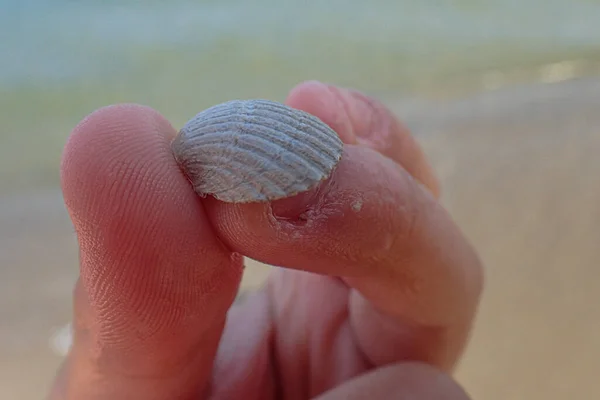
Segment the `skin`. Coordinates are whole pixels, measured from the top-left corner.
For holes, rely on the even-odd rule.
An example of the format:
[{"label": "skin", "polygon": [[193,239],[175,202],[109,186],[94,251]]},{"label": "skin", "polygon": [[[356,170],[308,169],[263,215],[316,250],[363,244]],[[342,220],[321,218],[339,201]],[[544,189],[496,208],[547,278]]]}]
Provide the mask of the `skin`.
[{"label": "skin", "polygon": [[[74,291],[74,343],[49,396],[50,400],[193,399],[434,399],[465,400],[468,395],[449,377],[465,348],[482,289],[482,267],[476,254],[438,201],[440,186],[418,143],[384,105],[358,92],[307,81],[293,89],[285,103],[313,114],[331,126],[346,144],[343,158],[331,178],[314,191],[268,204],[226,204],[211,198],[198,198],[176,164],[169,146],[177,131],[155,110],[136,105],[117,105],[95,111],[76,127],[66,145],[61,168],[64,198],[77,233],[80,250],[80,276]],[[232,307],[243,271],[242,254],[279,267],[272,273],[265,288]]]}]

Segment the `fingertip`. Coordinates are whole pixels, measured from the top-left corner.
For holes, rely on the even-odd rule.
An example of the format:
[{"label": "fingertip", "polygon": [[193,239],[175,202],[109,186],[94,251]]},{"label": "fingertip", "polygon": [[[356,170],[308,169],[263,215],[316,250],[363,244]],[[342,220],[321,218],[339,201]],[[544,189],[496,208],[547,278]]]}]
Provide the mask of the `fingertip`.
[{"label": "fingertip", "polygon": [[356,144],[356,139],[351,122],[335,90],[330,86],[318,81],[312,80],[301,83],[291,90],[286,100],[286,104],[291,107],[304,111],[319,118],[336,132],[344,143],[349,144]]},{"label": "fingertip", "polygon": [[81,202],[85,203],[87,191],[100,192],[104,189],[101,179],[101,174],[110,175],[118,168],[129,162],[135,162],[135,155],[149,153],[153,156],[169,162],[164,149],[169,137],[175,134],[175,130],[164,117],[150,107],[134,104],[119,104],[101,108],[86,116],[73,130],[64,147],[60,165],[61,183],[65,200],[69,209],[77,209]]},{"label": "fingertip", "polygon": [[[191,275],[190,267],[203,260],[214,270],[214,265],[231,264],[230,252],[218,242],[206,217],[200,201],[175,161],[170,148],[170,143],[176,132],[169,122],[158,112],[148,107],[132,104],[121,104],[102,108],[89,115],[75,128],[65,147],[61,168],[61,174],[64,197],[79,239],[82,257],[82,282],[96,295],[97,276],[101,269],[105,275],[107,270],[119,275],[128,273],[140,278],[140,274],[145,274],[143,281],[150,279],[153,273],[160,275],[160,264],[168,260],[173,264],[180,264],[185,267],[178,273],[197,277],[201,270]],[[224,268],[219,274],[231,273],[230,279],[236,280],[241,272]]]},{"label": "fingertip", "polygon": [[377,151],[401,165],[414,177],[426,187],[438,199],[441,191],[439,179],[419,144],[409,131],[386,105],[377,100],[358,91],[327,84],[317,81],[306,81],[296,86],[290,93],[286,101],[289,106],[305,111],[319,118],[337,132],[344,143],[349,144],[359,144]]}]

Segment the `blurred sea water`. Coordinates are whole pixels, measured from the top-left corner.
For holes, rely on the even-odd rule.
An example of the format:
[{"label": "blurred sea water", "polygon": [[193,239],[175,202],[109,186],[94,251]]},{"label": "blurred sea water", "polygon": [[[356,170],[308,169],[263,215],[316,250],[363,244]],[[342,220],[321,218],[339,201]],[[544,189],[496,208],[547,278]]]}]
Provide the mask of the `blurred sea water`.
[{"label": "blurred sea water", "polygon": [[317,79],[393,98],[453,96],[514,83],[558,80],[600,73],[600,0],[434,0],[430,1],[388,0],[330,0],[326,1],[254,0],[93,1],[87,0],[0,0],[0,195],[57,185],[60,154],[70,130],[87,114],[100,107],[118,102],[136,102],[154,107],[178,126],[203,108],[234,98],[262,97],[282,101],[291,87],[303,80]]}]

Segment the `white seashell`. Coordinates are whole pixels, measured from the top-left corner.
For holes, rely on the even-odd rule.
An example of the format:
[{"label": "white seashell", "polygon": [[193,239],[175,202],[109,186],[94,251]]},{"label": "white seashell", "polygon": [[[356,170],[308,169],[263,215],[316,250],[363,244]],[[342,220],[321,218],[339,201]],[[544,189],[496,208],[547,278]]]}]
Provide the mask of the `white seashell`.
[{"label": "white seashell", "polygon": [[282,104],[266,100],[235,100],[211,107],[199,113],[183,127],[173,142],[172,147],[176,159],[181,168],[193,185],[195,191],[202,196],[211,195],[222,201],[232,203],[266,202],[288,197],[312,189],[330,175],[342,157],[343,145],[336,132],[317,118],[305,112],[288,107]]}]

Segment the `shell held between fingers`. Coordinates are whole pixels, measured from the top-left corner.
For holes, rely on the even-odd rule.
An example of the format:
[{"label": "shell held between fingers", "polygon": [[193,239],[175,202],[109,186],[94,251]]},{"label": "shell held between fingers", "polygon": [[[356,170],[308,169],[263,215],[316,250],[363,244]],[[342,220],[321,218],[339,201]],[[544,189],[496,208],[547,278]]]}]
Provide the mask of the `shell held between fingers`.
[{"label": "shell held between fingers", "polygon": [[176,160],[200,197],[210,195],[224,202],[235,203],[267,202],[288,197],[310,190],[329,177],[341,159],[343,144],[336,132],[318,118],[300,110],[293,109],[282,104],[266,100],[234,100],[208,108],[196,115],[181,129],[171,145]]}]

